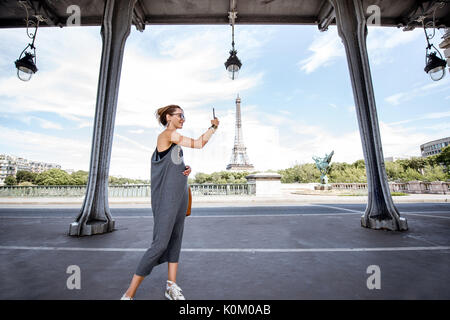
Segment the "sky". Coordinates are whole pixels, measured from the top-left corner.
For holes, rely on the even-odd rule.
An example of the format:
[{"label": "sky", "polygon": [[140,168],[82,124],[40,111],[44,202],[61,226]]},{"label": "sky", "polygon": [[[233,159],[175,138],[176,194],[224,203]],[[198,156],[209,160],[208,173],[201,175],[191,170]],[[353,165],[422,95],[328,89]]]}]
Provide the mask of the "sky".
[{"label": "sky", "polygon": [[[154,113],[157,108],[172,104],[180,105],[184,110],[186,121],[180,134],[197,139],[211,124],[213,106],[220,121],[219,129],[203,149],[184,148],[184,162],[192,167],[191,177],[200,172],[208,173],[225,170],[231,158],[235,132],[235,98],[240,95],[244,142],[250,162],[257,171],[285,169],[296,164],[313,163],[312,156],[322,157],[334,150],[333,162],[353,162],[364,157],[344,47],[334,26],[321,33],[316,26],[235,25],[235,40],[238,56],[243,64],[237,80],[230,80],[224,66],[231,47],[231,26],[149,26],[141,33],[133,27],[126,42],[121,75],[110,168],[110,175],[141,179],[150,179],[150,158],[155,148],[158,134],[165,129],[157,123]],[[99,27],[66,27],[62,28],[39,28],[36,40],[38,71],[28,83],[17,79],[14,62],[29,42],[24,29],[0,29],[0,153],[22,157],[32,160],[60,164],[63,169],[88,170],[89,166],[102,42]],[[400,29],[369,26],[367,44],[384,156],[420,156],[420,144],[450,136],[450,75],[435,83],[424,71],[426,42],[423,30],[404,32]],[[438,48],[443,32],[438,29],[432,42]]]}]

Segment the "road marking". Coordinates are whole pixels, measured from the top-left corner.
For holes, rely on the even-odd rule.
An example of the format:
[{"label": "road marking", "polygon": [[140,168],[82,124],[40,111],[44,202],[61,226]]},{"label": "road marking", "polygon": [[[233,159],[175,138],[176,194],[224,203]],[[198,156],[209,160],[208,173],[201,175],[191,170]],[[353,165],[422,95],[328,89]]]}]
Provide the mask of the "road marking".
[{"label": "road marking", "polygon": [[[191,215],[190,218],[208,218],[249,217],[292,217],[315,216],[342,216],[356,214],[363,214],[365,212],[348,209],[341,208],[341,210],[349,211],[349,213],[331,213],[289,214],[248,214],[212,215]],[[71,219],[75,218],[71,216],[4,216],[0,215],[0,219],[52,219],[56,218]],[[415,216],[437,218],[450,219],[450,216],[446,216],[432,215],[435,213],[449,213],[445,211],[440,211],[438,212],[430,212],[430,214],[421,214],[414,212],[400,212],[401,215],[411,215]],[[113,216],[114,219],[135,219],[148,218],[153,219],[153,216],[148,215],[146,216]]]},{"label": "road marking", "polygon": [[[220,215],[197,215],[193,214],[188,218],[203,218],[218,217],[222,218],[231,217],[282,217],[305,216],[325,216],[346,215],[350,215],[353,213],[313,213],[309,214],[246,214],[238,215],[240,214]],[[38,219],[61,218],[67,218],[74,219],[74,217],[66,216],[6,216],[1,216],[0,214],[0,218],[5,218],[9,219],[22,218],[26,219],[27,218]],[[129,218],[131,219],[148,218],[152,218],[154,217],[149,215],[147,216],[113,216],[113,219],[125,219]]]},{"label": "road marking", "polygon": [[333,216],[346,215],[350,215],[350,213],[314,213],[308,214],[304,213],[306,214],[246,214],[238,215],[240,214],[226,215],[192,215],[191,217],[199,218],[206,217],[280,217],[311,216]]},{"label": "road marking", "polygon": [[[425,247],[385,247],[363,248],[185,248],[180,250],[184,252],[206,252],[229,253],[305,253],[350,252],[367,252],[398,251],[427,251],[450,250],[450,246],[427,246]],[[25,250],[48,251],[76,251],[111,252],[144,252],[149,248],[93,248],[73,247],[69,247],[21,246],[0,246],[0,250]]]},{"label": "road marking", "polygon": [[364,211],[355,210],[344,208],[337,207],[333,206],[324,205],[314,204],[309,204],[312,206],[316,206],[330,208],[338,210],[342,210],[351,212],[360,213],[364,214]]},{"label": "road marking", "polygon": [[428,214],[419,214],[406,212],[404,213],[400,213],[403,215],[409,215],[425,217],[437,218],[450,219],[450,216],[439,216]]}]

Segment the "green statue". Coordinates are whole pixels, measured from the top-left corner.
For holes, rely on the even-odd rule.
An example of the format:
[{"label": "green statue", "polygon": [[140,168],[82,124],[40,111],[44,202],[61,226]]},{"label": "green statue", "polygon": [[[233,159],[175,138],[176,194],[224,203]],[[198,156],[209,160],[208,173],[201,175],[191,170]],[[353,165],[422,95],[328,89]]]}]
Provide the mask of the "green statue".
[{"label": "green statue", "polygon": [[331,159],[334,153],[334,149],[328,156],[326,153],[324,158],[321,158],[313,156],[312,158],[315,162],[316,166],[319,170],[321,174],[320,181],[322,186],[323,185],[327,185],[328,183],[328,179],[327,174],[329,169],[329,165],[331,161]]}]

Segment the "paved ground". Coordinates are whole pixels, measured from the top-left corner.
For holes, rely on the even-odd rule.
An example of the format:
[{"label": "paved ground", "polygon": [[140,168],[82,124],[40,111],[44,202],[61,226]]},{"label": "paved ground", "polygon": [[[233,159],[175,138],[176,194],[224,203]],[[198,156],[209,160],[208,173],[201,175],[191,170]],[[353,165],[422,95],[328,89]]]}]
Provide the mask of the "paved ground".
[{"label": "paved ground", "polygon": [[[191,217],[187,218],[177,281],[188,299],[382,299],[450,299],[450,203],[396,203],[401,214],[408,219],[409,230],[405,232],[376,231],[360,227],[360,218],[366,206],[362,203],[329,203],[312,204],[256,205],[199,206],[195,206]],[[112,205],[112,214],[116,220],[117,230],[111,233],[81,238],[67,236],[68,227],[78,212],[78,206],[48,205],[0,205],[0,299],[118,299],[126,288],[140,258],[151,243],[153,220],[149,205]],[[166,264],[156,267],[137,293],[136,299],[164,299],[163,292],[167,270]],[[81,274],[81,289],[68,290],[66,281],[71,275],[65,272],[70,265],[80,266]],[[372,270],[367,274],[368,266],[379,266],[380,289],[368,290],[368,277],[375,278]]]},{"label": "paved ground", "polygon": [[[193,196],[193,206],[198,207],[215,207],[271,205],[293,205],[309,203],[367,203],[367,196],[347,196],[332,194],[317,195],[303,194],[296,194],[286,190],[282,195],[278,196],[212,196]],[[50,205],[79,207],[83,202],[83,197],[73,197],[69,198],[59,197],[32,197],[26,198],[0,197],[0,207],[5,207],[21,205],[28,206]],[[450,203],[450,194],[410,194],[406,196],[393,196],[394,203]],[[126,198],[109,198],[109,202],[111,206],[134,205],[141,205],[144,207],[149,207],[151,202],[149,198],[145,197],[133,198],[130,197]]]}]

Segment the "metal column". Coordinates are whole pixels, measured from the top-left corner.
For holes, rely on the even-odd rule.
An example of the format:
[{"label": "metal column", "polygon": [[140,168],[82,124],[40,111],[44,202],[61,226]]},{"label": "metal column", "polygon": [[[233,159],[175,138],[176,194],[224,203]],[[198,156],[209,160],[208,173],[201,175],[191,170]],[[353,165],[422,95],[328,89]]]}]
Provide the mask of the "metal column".
[{"label": "metal column", "polygon": [[406,218],[401,217],[393,202],[390,192],[385,168],[374,94],[366,45],[367,27],[361,0],[330,0],[335,9],[338,32],[345,47],[351,81],[352,85],[366,168],[368,188],[368,204],[364,214],[361,218],[361,226],[373,229],[408,230]]},{"label": "metal column", "polygon": [[115,119],[120,78],[125,43],[130,31],[134,7],[136,0],[106,0],[101,31],[103,45],[98,86],[91,155],[89,175],[87,189],[83,205],[76,221],[71,224],[69,230],[69,235],[84,236],[114,231],[115,222],[111,215],[108,200],[108,180]]}]

